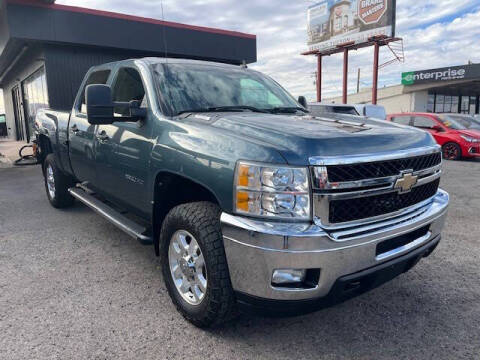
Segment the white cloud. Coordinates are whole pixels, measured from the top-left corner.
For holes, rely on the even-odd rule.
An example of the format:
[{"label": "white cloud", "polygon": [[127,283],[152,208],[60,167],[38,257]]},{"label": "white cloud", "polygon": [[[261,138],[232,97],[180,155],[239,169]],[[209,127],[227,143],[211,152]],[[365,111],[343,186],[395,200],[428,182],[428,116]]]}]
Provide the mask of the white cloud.
[{"label": "white cloud", "polygon": [[[186,4],[177,0],[164,0],[164,11],[166,20],[252,33],[257,35],[258,62],[251,66],[272,76],[295,95],[306,95],[313,100],[315,93],[312,73],[317,69],[314,57],[305,57],[298,54],[306,50],[306,8],[314,1],[228,0],[191,0]],[[401,71],[405,71],[463,64],[469,60],[480,62],[480,11],[480,7],[468,14],[467,9],[472,9],[472,0],[403,0],[397,2],[397,35],[404,39],[406,60],[404,64],[397,63],[380,70],[380,86],[399,83]],[[133,3],[122,0],[56,0],[60,4],[66,4],[119,12],[146,17],[161,18],[161,0],[138,0]],[[350,53],[349,91],[355,91],[356,85],[357,68],[361,69],[361,87],[371,86],[373,48],[368,48]],[[335,55],[324,59],[323,84],[323,92],[325,96],[333,96],[341,94],[342,72],[342,55]],[[381,53],[381,62],[391,58],[387,48],[383,47]]]}]

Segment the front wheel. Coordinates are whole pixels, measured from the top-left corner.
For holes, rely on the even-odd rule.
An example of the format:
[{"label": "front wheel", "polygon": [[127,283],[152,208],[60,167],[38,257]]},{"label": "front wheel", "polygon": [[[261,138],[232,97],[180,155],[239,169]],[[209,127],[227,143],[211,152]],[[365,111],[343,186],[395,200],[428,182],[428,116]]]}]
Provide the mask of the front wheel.
[{"label": "front wheel", "polygon": [[458,160],[461,158],[462,154],[460,146],[457,144],[452,142],[448,142],[450,143],[447,143],[442,146],[443,154],[443,158],[447,160]]},{"label": "front wheel", "polygon": [[48,154],[44,162],[43,169],[46,191],[49,201],[54,208],[64,208],[72,205],[75,199],[69,194],[68,189],[73,184],[70,178],[61,171],[57,166],[54,154]]},{"label": "front wheel", "polygon": [[208,327],[222,323],[232,318],[235,313],[235,300],[227,264],[220,225],[220,208],[214,204],[206,202],[196,202],[177,206],[170,211],[164,221],[160,236],[162,272],[167,289],[172,300],[178,311],[188,320],[198,327]]}]

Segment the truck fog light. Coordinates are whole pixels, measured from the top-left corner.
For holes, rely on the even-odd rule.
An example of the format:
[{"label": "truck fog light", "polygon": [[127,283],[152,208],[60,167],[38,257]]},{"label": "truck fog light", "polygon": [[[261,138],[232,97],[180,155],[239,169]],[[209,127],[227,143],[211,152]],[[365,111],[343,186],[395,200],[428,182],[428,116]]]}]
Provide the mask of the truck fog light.
[{"label": "truck fog light", "polygon": [[278,269],[274,270],[272,278],[272,284],[277,285],[282,285],[296,283],[300,283],[304,282],[306,275],[306,269]]}]

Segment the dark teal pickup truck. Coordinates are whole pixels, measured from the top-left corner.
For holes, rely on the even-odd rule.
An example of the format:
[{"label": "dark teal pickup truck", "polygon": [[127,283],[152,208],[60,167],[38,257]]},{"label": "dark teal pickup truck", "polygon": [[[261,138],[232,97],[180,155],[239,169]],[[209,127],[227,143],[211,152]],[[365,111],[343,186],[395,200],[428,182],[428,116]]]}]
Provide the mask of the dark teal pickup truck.
[{"label": "dark teal pickup truck", "polygon": [[449,200],[448,194],[439,189],[442,161],[440,149],[429,134],[415,129],[363,117],[337,114],[314,117],[305,109],[304,97],[297,101],[272,79],[246,67],[187,60],[147,58],[103,65],[90,69],[81,86],[71,113],[43,110],[37,116],[36,125],[48,199],[57,208],[71,206],[77,198],[143,244],[152,244],[161,261],[164,281],[174,304],[187,319],[198,326],[210,326],[228,320],[238,309],[273,314],[291,315],[330,306],[376,287],[413,267],[421,258],[429,255],[439,243]]}]

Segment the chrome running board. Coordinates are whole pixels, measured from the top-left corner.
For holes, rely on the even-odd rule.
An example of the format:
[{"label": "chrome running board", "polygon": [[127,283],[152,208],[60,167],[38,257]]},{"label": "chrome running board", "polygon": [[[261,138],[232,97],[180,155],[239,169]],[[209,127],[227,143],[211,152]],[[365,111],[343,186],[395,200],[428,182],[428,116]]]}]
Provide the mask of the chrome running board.
[{"label": "chrome running board", "polygon": [[100,200],[89,194],[83,186],[81,187],[76,187],[68,189],[69,193],[74,197],[92,209],[121,230],[139,241],[142,245],[149,245],[153,244],[153,238],[145,234],[147,229],[121,214],[117,211]]}]

